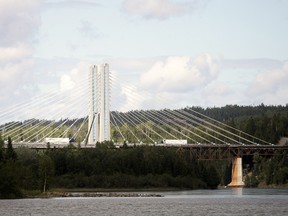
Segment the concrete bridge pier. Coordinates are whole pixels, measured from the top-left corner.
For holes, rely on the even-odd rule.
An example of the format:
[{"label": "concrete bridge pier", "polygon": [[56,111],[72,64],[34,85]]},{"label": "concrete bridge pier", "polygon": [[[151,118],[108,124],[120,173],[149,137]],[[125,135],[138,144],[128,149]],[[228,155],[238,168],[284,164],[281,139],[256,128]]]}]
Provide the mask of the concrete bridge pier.
[{"label": "concrete bridge pier", "polygon": [[232,182],[229,184],[227,185],[230,187],[243,187],[244,185],[244,183],[242,179],[243,175],[242,168],[242,158],[240,157],[235,157],[237,158],[233,158],[232,163]]}]

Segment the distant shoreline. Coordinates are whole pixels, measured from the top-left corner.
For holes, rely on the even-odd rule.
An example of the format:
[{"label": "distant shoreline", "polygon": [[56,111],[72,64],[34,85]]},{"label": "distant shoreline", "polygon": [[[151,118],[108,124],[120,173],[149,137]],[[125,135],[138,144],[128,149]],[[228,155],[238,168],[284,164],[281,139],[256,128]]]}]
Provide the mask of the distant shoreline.
[{"label": "distant shoreline", "polygon": [[164,196],[160,193],[162,192],[173,191],[185,190],[186,189],[174,188],[169,188],[115,188],[69,188],[71,189],[63,188],[54,188],[44,193],[42,193],[39,191],[26,191],[22,194],[24,194],[24,198],[55,198],[60,197],[58,198],[65,197],[162,197]]},{"label": "distant shoreline", "polygon": [[[23,191],[22,196],[17,198],[27,198],[31,199],[36,198],[56,198],[91,197],[96,197],[94,198],[101,197],[141,197],[164,197],[163,192],[171,192],[187,190],[191,190],[192,189],[176,188],[144,188],[140,189],[130,188],[69,188],[71,189],[63,188],[54,188],[44,193],[37,190],[35,191]],[[275,185],[269,186],[265,185],[261,185],[258,187],[253,188],[255,189],[288,189],[288,184],[284,185]],[[227,189],[232,187],[219,186],[218,188],[213,190],[222,189]],[[205,190],[204,188],[199,190]]]},{"label": "distant shoreline", "polygon": [[29,198],[59,198],[64,197],[62,198],[77,197],[164,197],[163,195],[154,193],[147,193],[129,192],[45,192],[47,193],[43,193],[38,196],[28,197]]}]

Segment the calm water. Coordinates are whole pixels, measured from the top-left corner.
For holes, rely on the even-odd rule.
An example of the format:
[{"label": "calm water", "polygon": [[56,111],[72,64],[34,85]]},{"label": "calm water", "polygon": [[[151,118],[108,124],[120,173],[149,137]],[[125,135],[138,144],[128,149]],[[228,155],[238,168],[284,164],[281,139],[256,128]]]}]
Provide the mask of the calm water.
[{"label": "calm water", "polygon": [[117,215],[121,216],[138,215],[203,215],[207,216],[212,215],[267,215],[280,216],[288,215],[288,189],[223,189],[219,190],[203,190],[157,193],[164,195],[164,197],[146,198],[66,198],[36,199],[4,200],[0,200],[0,215],[4,216],[8,215],[15,216],[21,215],[22,216],[30,215],[34,216],[43,215],[51,216],[70,215],[79,215],[83,216],[90,215]]}]

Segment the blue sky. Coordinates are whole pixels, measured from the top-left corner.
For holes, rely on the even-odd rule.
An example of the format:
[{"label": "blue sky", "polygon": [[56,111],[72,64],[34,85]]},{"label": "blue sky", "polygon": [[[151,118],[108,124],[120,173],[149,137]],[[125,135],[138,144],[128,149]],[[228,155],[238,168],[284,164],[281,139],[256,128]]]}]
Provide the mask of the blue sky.
[{"label": "blue sky", "polygon": [[[118,97],[123,99],[115,104],[113,108],[123,110],[128,109],[128,101],[133,104],[132,109],[143,108],[152,108],[158,97],[165,98],[169,108],[191,106],[223,106],[227,104],[256,105],[262,103],[275,105],[288,103],[288,12],[288,1],[284,0],[128,0],[24,0],[0,0],[0,109],[4,109],[19,102],[27,100],[36,95],[40,95],[52,89],[64,89],[77,84],[82,79],[88,76],[89,64],[109,63],[111,72],[128,84],[119,84]],[[129,83],[133,83],[135,95],[140,95],[145,91],[154,96],[146,101],[133,101],[130,94],[125,89]]]}]

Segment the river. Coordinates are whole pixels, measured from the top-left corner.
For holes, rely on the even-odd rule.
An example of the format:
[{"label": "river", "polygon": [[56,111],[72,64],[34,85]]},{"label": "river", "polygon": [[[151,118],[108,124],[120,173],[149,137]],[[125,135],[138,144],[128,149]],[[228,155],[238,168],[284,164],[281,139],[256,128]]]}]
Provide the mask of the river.
[{"label": "river", "polygon": [[49,216],[62,216],[111,215],[123,216],[146,215],[195,215],[199,216],[203,215],[207,216],[214,215],[220,216],[229,215],[266,215],[281,216],[288,215],[288,189],[258,189],[234,188],[236,189],[226,188],[228,189],[208,190],[176,191],[172,192],[152,192],[163,195],[163,197],[91,197],[58,198],[40,199],[28,199],[0,200],[0,216],[38,216],[42,215]]}]

